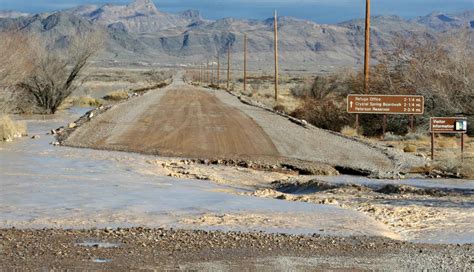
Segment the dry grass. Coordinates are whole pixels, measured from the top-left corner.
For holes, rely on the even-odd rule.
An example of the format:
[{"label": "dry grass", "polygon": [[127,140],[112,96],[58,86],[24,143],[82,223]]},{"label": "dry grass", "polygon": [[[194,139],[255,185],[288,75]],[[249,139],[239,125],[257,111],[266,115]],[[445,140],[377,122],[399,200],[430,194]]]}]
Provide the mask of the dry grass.
[{"label": "dry grass", "polygon": [[125,100],[129,98],[129,93],[125,91],[115,91],[110,93],[108,93],[105,97],[104,95],[104,100],[111,101],[121,101]]},{"label": "dry grass", "polygon": [[353,137],[358,136],[358,133],[356,129],[352,127],[348,126],[344,126],[341,130],[341,134],[342,134],[349,137]]},{"label": "dry grass", "polygon": [[403,150],[405,151],[403,152],[409,153],[413,153],[417,152],[417,146],[413,144],[409,144],[405,146]]},{"label": "dry grass", "polygon": [[25,135],[27,130],[26,125],[24,122],[15,122],[10,119],[7,115],[4,115],[0,116],[0,141],[11,141],[15,138],[17,138],[21,137]]},{"label": "dry grass", "polygon": [[65,100],[60,107],[60,110],[63,110],[68,109],[72,107],[86,107],[84,108],[93,107],[99,107],[104,104],[100,99],[96,99],[89,96],[84,96],[80,97],[70,97]]},{"label": "dry grass", "polygon": [[435,140],[435,144],[437,147],[446,148],[458,148],[460,143],[460,139],[458,139],[455,137],[440,137],[436,139]]}]

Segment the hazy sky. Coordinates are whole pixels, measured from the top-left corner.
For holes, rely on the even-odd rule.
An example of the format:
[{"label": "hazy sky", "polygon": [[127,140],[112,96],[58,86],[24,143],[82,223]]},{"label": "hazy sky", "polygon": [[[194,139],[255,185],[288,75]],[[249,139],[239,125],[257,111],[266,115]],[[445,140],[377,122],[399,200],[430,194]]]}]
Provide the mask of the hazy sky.
[{"label": "hazy sky", "polygon": [[[216,19],[227,17],[265,19],[271,16],[274,8],[278,9],[281,15],[308,19],[322,23],[331,23],[343,21],[348,19],[364,17],[365,0],[240,0],[153,0],[161,11],[174,12],[190,9],[199,9],[205,18]],[[474,9],[474,0],[372,0],[372,11],[373,15],[393,14],[408,18],[427,14],[437,10],[445,13]],[[132,2],[130,0],[34,0],[0,0],[0,10],[18,10],[26,12],[33,12],[52,11],[84,4],[96,4],[113,3],[122,4]]]}]

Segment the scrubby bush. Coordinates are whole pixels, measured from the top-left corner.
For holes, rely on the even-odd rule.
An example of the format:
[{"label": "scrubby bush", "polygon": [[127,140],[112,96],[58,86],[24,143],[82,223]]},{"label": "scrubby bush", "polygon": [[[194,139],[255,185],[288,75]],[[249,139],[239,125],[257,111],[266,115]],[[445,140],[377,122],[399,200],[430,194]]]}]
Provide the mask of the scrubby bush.
[{"label": "scrubby bush", "polygon": [[[416,94],[425,96],[425,115],[417,118],[417,122],[427,128],[430,116],[453,116],[459,113],[473,114],[474,110],[474,52],[470,46],[472,42],[468,33],[462,32],[457,34],[456,42],[445,43],[427,36],[416,36],[399,38],[394,41],[394,49],[386,52],[376,65],[371,68],[369,94]],[[364,93],[363,75],[361,71],[356,74],[341,71],[335,75],[318,76],[311,82],[292,90],[293,95],[301,97],[306,101],[292,114],[296,117],[305,119],[317,126],[337,131],[346,126],[353,126],[355,117],[346,113],[346,98],[349,93]],[[369,136],[382,134],[383,115],[360,114],[360,123],[364,128],[365,134]],[[409,117],[402,115],[388,115],[387,120],[387,130],[402,135],[409,132]],[[471,125],[469,133],[474,132]]]},{"label": "scrubby bush", "polygon": [[68,98],[77,87],[76,83],[81,76],[83,71],[91,58],[102,46],[101,32],[86,32],[84,33],[76,33],[69,39],[66,48],[51,50],[51,45],[55,41],[44,41],[38,40],[33,48],[34,58],[33,66],[29,75],[22,79],[18,85],[19,89],[23,91],[24,98],[28,99],[38,106],[44,113],[53,114],[57,111],[66,98]]},{"label": "scrubby bush", "polygon": [[409,144],[405,146],[403,150],[405,151],[403,152],[409,153],[413,153],[417,151],[417,146],[412,144]]},{"label": "scrubby bush", "polygon": [[120,101],[125,100],[129,98],[129,93],[125,91],[116,91],[109,93],[103,97],[104,100],[111,101]]},{"label": "scrubby bush", "polygon": [[286,112],[286,109],[284,105],[278,104],[274,106],[273,109],[273,110],[277,112],[284,113]]},{"label": "scrubby bush", "polygon": [[23,136],[26,135],[26,124],[22,122],[15,122],[10,119],[7,115],[4,115],[0,116],[0,141],[10,141],[14,139],[14,138],[18,138]]},{"label": "scrubby bush", "polygon": [[99,107],[103,105],[103,101],[93,98],[89,96],[82,96],[80,97],[70,97],[65,100],[61,105],[60,108],[61,110],[66,109],[68,109],[72,107],[86,107],[84,108],[91,107]]},{"label": "scrubby bush", "polygon": [[345,112],[345,108],[339,103],[332,101],[324,101],[324,102],[309,98],[309,99],[304,100],[301,106],[295,110],[292,114],[296,118],[305,120],[318,127],[335,131],[341,131],[342,128],[350,123],[351,116]]}]

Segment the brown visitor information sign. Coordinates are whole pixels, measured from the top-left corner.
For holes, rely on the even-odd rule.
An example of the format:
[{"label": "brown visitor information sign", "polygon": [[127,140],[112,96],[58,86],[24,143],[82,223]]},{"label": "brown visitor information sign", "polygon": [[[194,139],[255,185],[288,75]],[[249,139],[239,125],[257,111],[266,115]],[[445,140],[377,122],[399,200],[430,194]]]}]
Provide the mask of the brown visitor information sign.
[{"label": "brown visitor information sign", "polygon": [[430,132],[433,133],[467,133],[467,118],[461,117],[433,117],[432,119],[431,117],[430,128]]},{"label": "brown visitor information sign", "polygon": [[424,97],[416,95],[366,95],[352,94],[347,96],[347,112],[350,113],[382,114],[396,114],[419,115],[424,114]]}]

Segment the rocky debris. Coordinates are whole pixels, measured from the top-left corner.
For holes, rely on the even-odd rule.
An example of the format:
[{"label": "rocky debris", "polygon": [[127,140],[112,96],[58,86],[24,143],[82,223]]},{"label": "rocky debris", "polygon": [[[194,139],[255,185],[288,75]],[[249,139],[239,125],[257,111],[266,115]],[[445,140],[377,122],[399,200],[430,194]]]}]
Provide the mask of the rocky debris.
[{"label": "rocky debris", "polygon": [[307,181],[300,181],[296,179],[292,179],[288,180],[280,180],[272,182],[271,185],[274,190],[281,193],[299,195],[308,194],[312,194],[320,192],[330,192],[334,193],[339,192],[370,192],[382,194],[399,195],[421,195],[437,197],[455,196],[464,195],[474,195],[474,190],[458,190],[446,188],[431,188],[417,187],[400,184],[374,185],[369,186],[356,184],[335,183],[331,183],[315,179]]},{"label": "rocky debris", "polygon": [[30,138],[33,139],[40,139],[41,138],[40,135],[34,135]]},{"label": "rocky debris", "polygon": [[112,105],[108,105],[106,106],[101,106],[95,109],[88,112],[74,122],[70,123],[67,128],[61,127],[55,130],[52,130],[50,134],[55,135],[59,143],[62,143],[73,131],[81,126],[85,123],[89,121],[93,118],[107,111],[113,107]]},{"label": "rocky debris", "polygon": [[330,176],[339,175],[339,172],[333,167],[329,165],[314,162],[310,162],[298,160],[286,159],[283,158],[275,160],[267,159],[259,161],[240,159],[187,159],[181,160],[182,163],[191,164],[216,165],[233,166],[258,170],[294,173],[301,175],[319,175]]},{"label": "rocky debris", "polygon": [[[208,263],[213,267],[223,262],[239,270],[251,270],[257,267],[262,268],[262,264],[248,267],[248,263],[273,258],[325,258],[324,263],[332,262],[335,267],[356,269],[391,270],[393,262],[407,270],[440,269],[444,267],[456,270],[468,270],[472,267],[471,256],[473,245],[440,245],[416,244],[376,237],[342,237],[324,236],[317,234],[309,235],[269,234],[261,232],[229,232],[194,230],[151,229],[138,227],[129,229],[55,230],[50,229],[36,230],[20,230],[14,229],[0,230],[0,247],[3,251],[0,255],[0,270],[32,270],[38,267],[59,269],[78,268],[92,270],[130,270],[159,267],[175,270],[179,267],[199,271],[203,262]],[[91,239],[121,245],[117,247],[84,247],[76,243]],[[303,262],[298,264],[299,269],[311,270],[328,267]],[[360,258],[370,258],[372,266],[368,267],[366,262],[360,264]],[[111,261],[97,263],[97,259]]]}]

